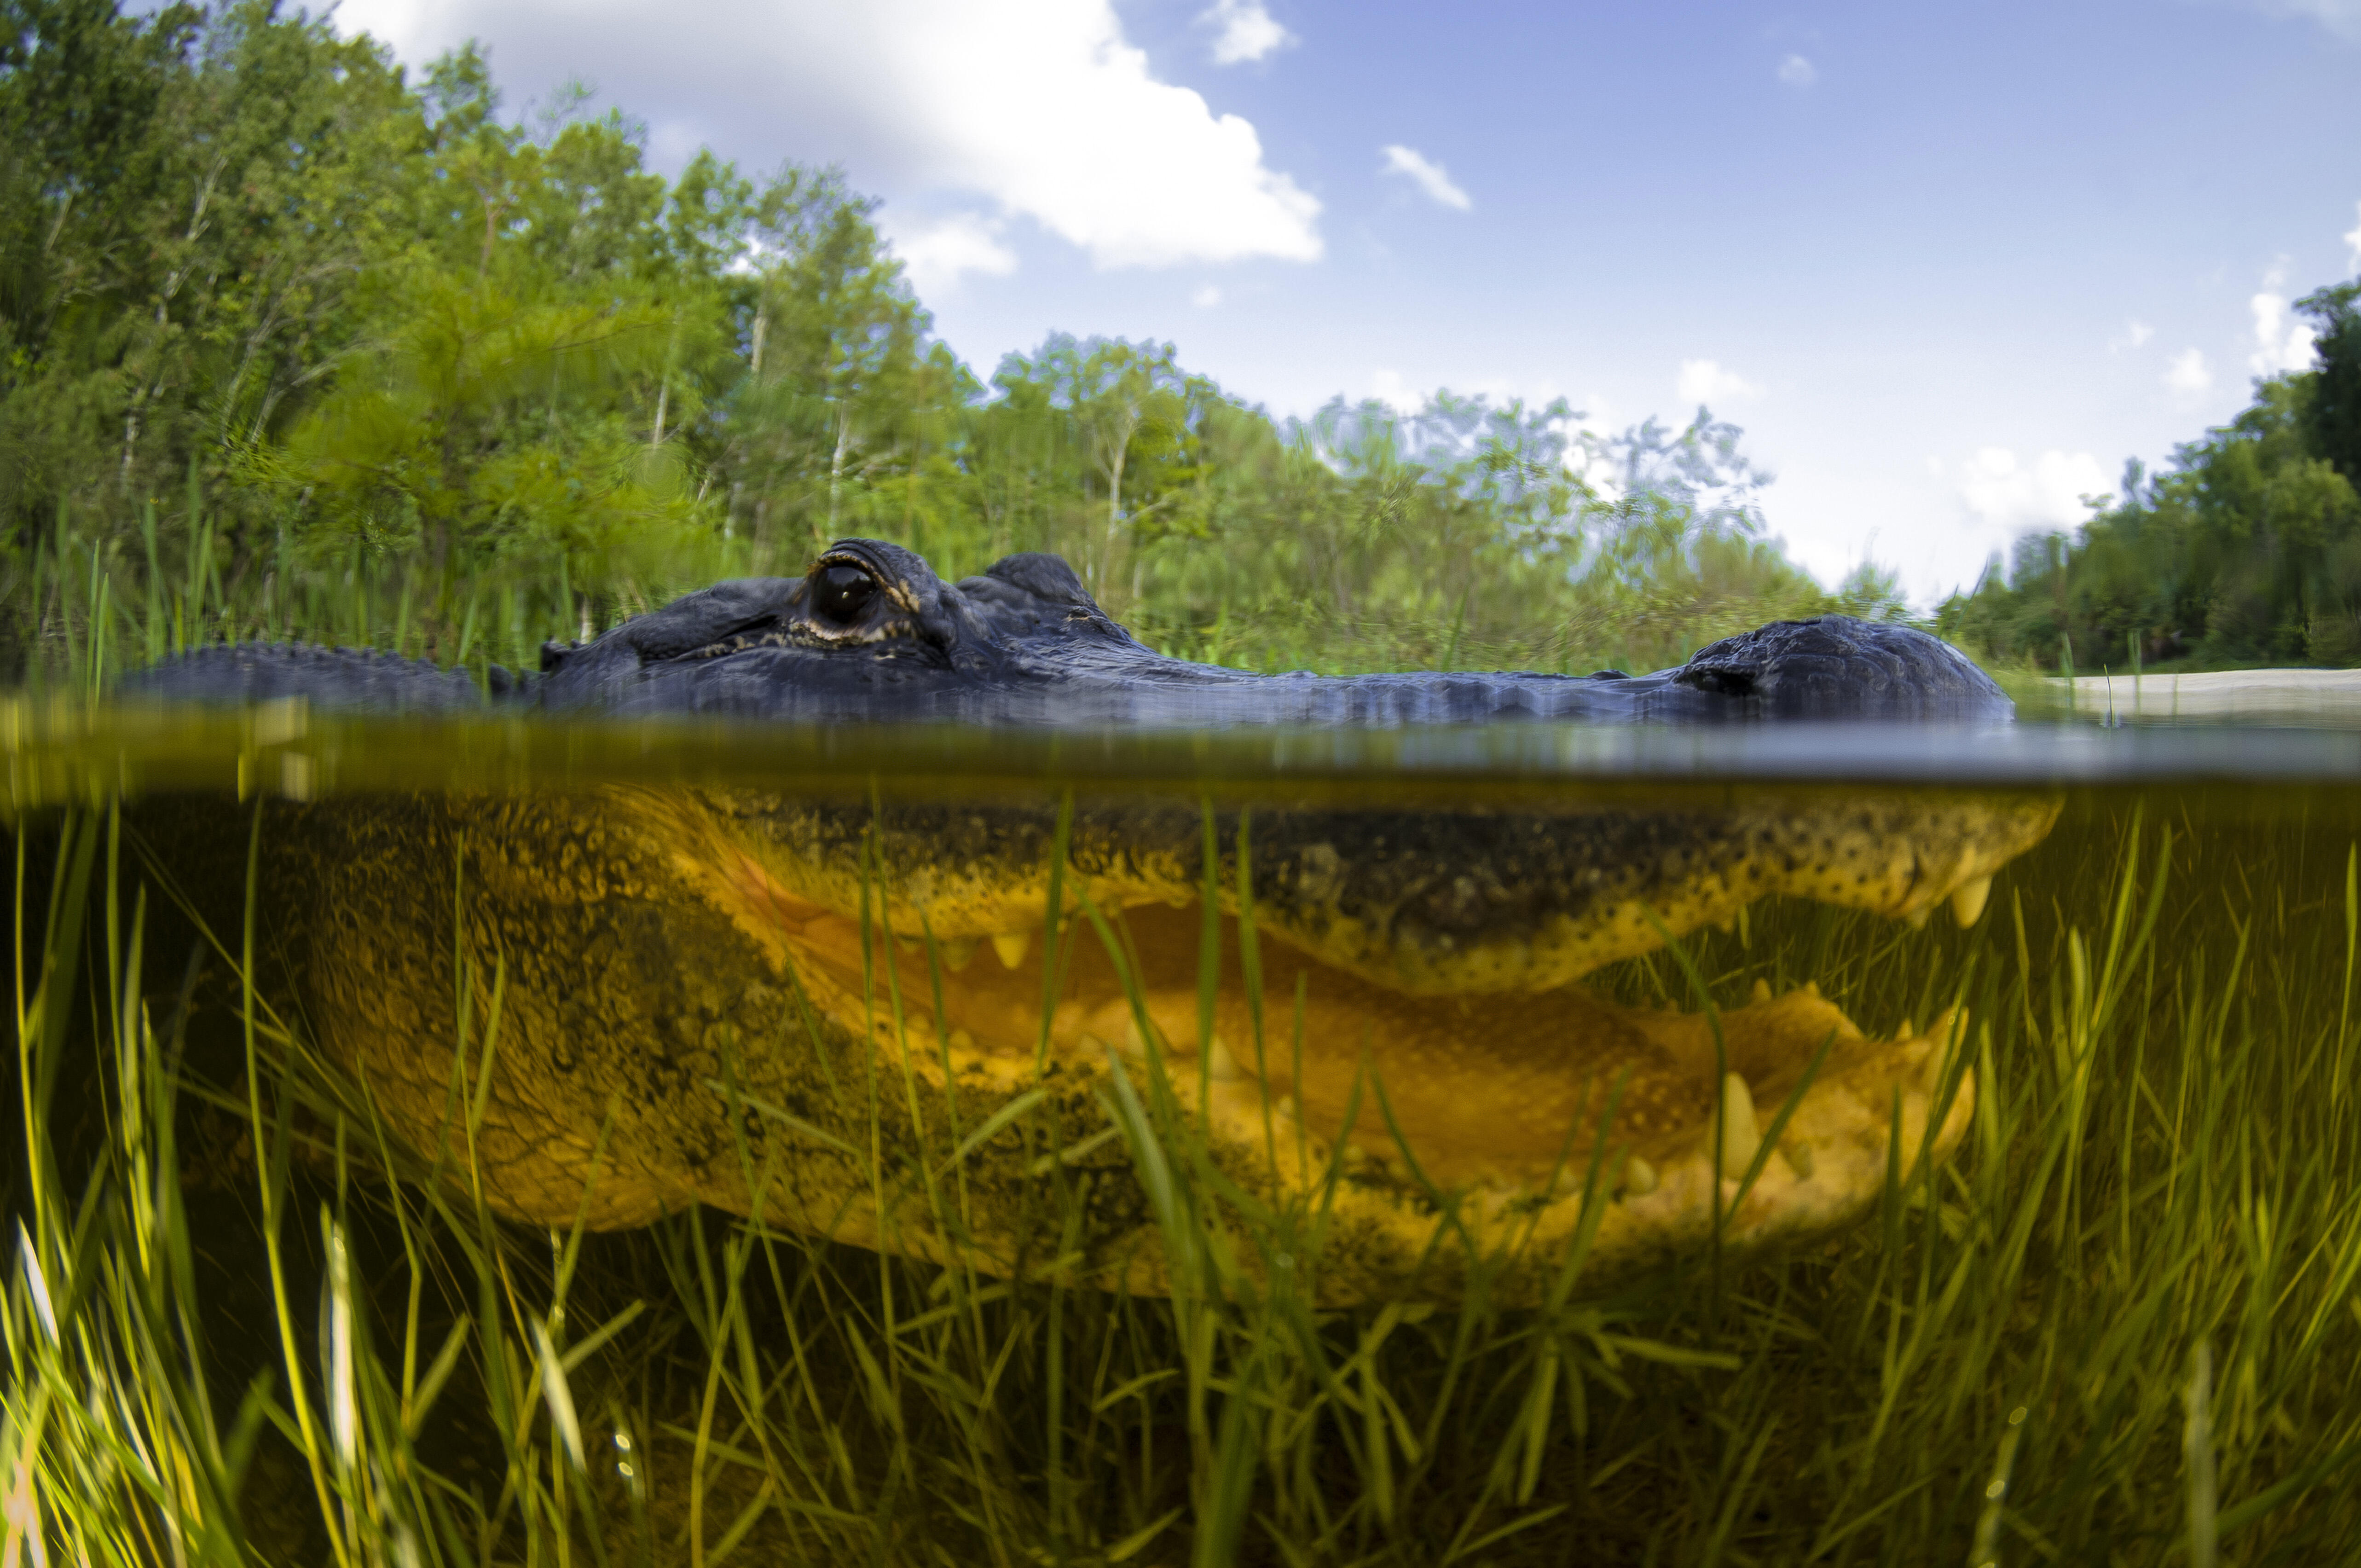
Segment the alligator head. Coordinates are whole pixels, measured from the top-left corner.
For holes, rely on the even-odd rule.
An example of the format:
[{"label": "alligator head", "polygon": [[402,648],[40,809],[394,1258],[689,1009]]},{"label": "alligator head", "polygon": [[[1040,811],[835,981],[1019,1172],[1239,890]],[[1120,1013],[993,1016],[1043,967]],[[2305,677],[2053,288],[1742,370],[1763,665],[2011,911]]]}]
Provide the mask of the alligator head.
[{"label": "alligator head", "polygon": [[[1356,676],[1262,675],[1164,657],[1143,645],[1101,609],[1060,557],[1015,554],[957,584],[944,584],[920,557],[888,543],[853,539],[823,552],[804,577],[728,581],[626,621],[586,644],[544,646],[540,674],[519,680],[494,670],[494,702],[606,716],[702,714],[819,722],[956,721],[981,725],[1223,727],[1242,724],[1459,724],[1520,719],[1685,723],[1757,719],[2007,721],[2014,709],[1992,680],[1949,646],[1916,630],[1832,616],[1777,623],[1708,645],[1678,668],[1643,675],[1446,673]],[[122,689],[180,699],[306,698],[324,706],[380,711],[462,712],[485,701],[465,674],[382,655],[307,647],[236,644],[208,647],[128,679]]]},{"label": "alligator head", "polygon": [[1159,656],[1103,612],[1061,557],[1016,554],[956,585],[944,584],[915,554],[881,541],[846,540],[818,556],[804,578],[728,582],[624,624],[584,647],[545,647],[538,701],[608,712],[711,712],[822,720],[951,719],[982,724],[1140,725],[1467,723],[1516,718],[1676,722],[1746,717],[1994,719],[2008,716],[2008,702],[1986,676],[1946,644],[1911,630],[1833,618],[1779,624],[1711,645],[1679,669],[1642,676],[1433,674],[1334,678],[1257,675]]},{"label": "alligator head", "polygon": [[[1713,1011],[1623,1006],[1586,989],[1583,977],[1784,894],[1917,923],[1939,906],[1972,925],[1997,870],[2048,833],[2057,802],[2013,794],[1786,788],[1708,797],[1612,789],[1506,806],[1343,808],[1302,801],[1214,808],[1148,795],[1082,800],[1064,821],[1041,799],[620,788],[520,798],[336,796],[280,811],[266,859],[311,1018],[412,1145],[450,1148],[456,997],[502,974],[502,1036],[484,1122],[468,1135],[485,1192],[501,1210],[545,1223],[630,1224],[701,1201],[878,1246],[1016,1272],[1048,1265],[1135,1288],[1168,1288],[1170,1261],[1133,1168],[1147,1104],[1184,1118],[1229,1187],[1269,1212],[1320,1212],[1323,1299],[1455,1289],[1488,1256],[1532,1287],[1580,1235],[1600,1278],[1697,1251],[1822,1235],[1869,1211],[1894,1172],[1949,1154],[1974,1104],[1954,1014],[1869,1036],[1809,986]],[[1112,622],[1054,557],[1015,556],[954,587],[893,545],[851,540],[824,554],[806,577],[723,584],[567,649],[504,696],[552,711],[1046,724],[2005,718],[2006,699],[1962,657],[1921,632],[1832,619],[1765,627],[1653,675],[1255,676],[1159,657]],[[425,668],[324,652],[223,649],[171,664],[143,683],[164,695],[288,696],[382,708],[468,707],[474,691]],[[1071,1235],[1040,1195],[1063,1182],[1089,1192]]]}]

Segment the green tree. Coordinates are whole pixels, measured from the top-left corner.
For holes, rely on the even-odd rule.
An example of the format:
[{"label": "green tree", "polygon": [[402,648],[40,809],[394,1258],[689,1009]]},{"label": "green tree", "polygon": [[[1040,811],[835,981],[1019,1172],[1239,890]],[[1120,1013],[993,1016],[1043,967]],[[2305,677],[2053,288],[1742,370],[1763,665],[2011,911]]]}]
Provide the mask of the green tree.
[{"label": "green tree", "polygon": [[1119,593],[1123,563],[1137,564],[1156,515],[1170,503],[1171,489],[1189,466],[1191,397],[1209,392],[1180,371],[1172,345],[1099,338],[1078,341],[1067,334],[1054,334],[1031,358],[1010,355],[996,372],[994,382],[1006,393],[1023,383],[1070,419],[1104,504],[1102,524],[1078,554],[1084,582],[1094,593],[1121,602],[1138,598],[1140,577],[1135,569],[1127,594]]},{"label": "green tree", "polygon": [[1953,598],[1939,613],[1938,625],[1993,657],[2087,668],[2191,655],[2211,663],[2347,663],[2361,658],[2361,506],[2351,483],[2314,445],[2319,372],[2259,380],[2254,402],[2226,425],[2177,449],[2168,470],[2152,477],[2136,464],[2127,467],[2120,497],[2108,498],[2073,535],[2051,533],[2019,540],[2007,575],[1991,571],[1972,594]]},{"label": "green tree", "polygon": [[353,287],[369,255],[405,218],[404,167],[422,128],[396,75],[372,43],[339,40],[324,24],[280,19],[267,4],[238,5],[208,20],[185,5],[135,19],[97,0],[11,4],[0,46],[0,199],[6,369],[0,393],[0,438],[12,458],[0,497],[19,532],[67,504],[102,532],[128,528],[146,497],[177,486],[192,463],[217,476],[286,424],[359,330]]},{"label": "green tree", "polygon": [[639,128],[618,115],[548,121],[543,141],[497,118],[497,97],[481,58],[470,49],[436,62],[424,83],[426,139],[417,162],[426,214],[413,239],[377,262],[367,286],[374,333],[340,367],[333,389],[256,467],[280,492],[300,547],[317,558],[417,554],[431,586],[431,620],[455,630],[483,571],[541,579],[536,593],[564,599],[568,623],[588,622],[598,599],[613,600],[703,559],[718,512],[699,501],[705,458],[694,439],[701,416],[734,376],[713,269],[743,200],[726,168],[700,161],[685,206],[642,168]]},{"label": "green tree", "polygon": [[2297,302],[2296,309],[2313,322],[2318,363],[2305,414],[2305,433],[2310,449],[2334,467],[2350,483],[2361,488],[2361,280],[2316,291]]},{"label": "green tree", "polygon": [[873,225],[873,201],[851,192],[839,171],[789,167],[770,181],[752,203],[752,254],[759,259],[746,332],[747,375],[730,410],[729,463],[736,512],[764,544],[822,546],[878,510],[877,491],[901,480],[903,510],[917,510],[916,470],[928,445],[947,440],[946,415],[969,397],[974,381],[930,334],[930,322]]}]

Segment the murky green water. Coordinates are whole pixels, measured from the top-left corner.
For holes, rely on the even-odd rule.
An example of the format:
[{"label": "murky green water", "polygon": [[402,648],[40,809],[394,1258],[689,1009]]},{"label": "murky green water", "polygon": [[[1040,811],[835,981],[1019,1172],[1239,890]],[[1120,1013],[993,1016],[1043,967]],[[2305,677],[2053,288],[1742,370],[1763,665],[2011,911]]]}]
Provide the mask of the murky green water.
[{"label": "murky green water", "polygon": [[[881,1561],[1732,1561],[1946,1559],[1993,1535],[2000,1560],[2224,1551],[2303,1555],[2361,1531],[2352,1458],[2361,1425],[2361,1024],[2354,1016],[2361,728],[2319,704],[2233,727],[2171,714],[2003,729],[1490,729],[1093,735],[348,719],[280,705],[236,714],[38,707],[0,707],[24,887],[19,952],[58,925],[50,867],[91,856],[85,991],[145,1002],[25,1035],[86,1102],[57,1126],[59,1170],[99,1171],[137,1275],[138,1159],[176,1161],[195,1263],[181,1270],[225,1405],[259,1371],[280,1416],[234,1480],[255,1529],[298,1555],[355,1541],[453,1561],[801,1559],[857,1550]],[[180,1091],[177,1146],[123,1109],[144,1041]]]}]

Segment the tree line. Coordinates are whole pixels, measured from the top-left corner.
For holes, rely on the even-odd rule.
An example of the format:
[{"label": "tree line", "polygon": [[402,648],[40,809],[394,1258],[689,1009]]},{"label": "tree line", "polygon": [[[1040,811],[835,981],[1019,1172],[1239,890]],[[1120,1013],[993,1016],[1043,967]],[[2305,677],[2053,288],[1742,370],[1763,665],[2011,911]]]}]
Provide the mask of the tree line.
[{"label": "tree line", "polygon": [[1831,594],[1788,561],[1762,526],[1762,473],[1712,415],[1599,434],[1567,407],[1436,394],[1412,411],[1338,398],[1307,419],[1279,420],[1183,366],[1171,344],[1056,334],[980,377],[946,346],[873,223],[874,205],[834,170],[792,163],[758,177],[703,151],[670,180],[645,167],[642,127],[575,87],[510,120],[482,53],[467,48],[411,77],[381,46],[263,1],[126,14],[117,0],[0,0],[0,679],[64,658],[132,660],[207,637],[299,636],[372,642],[459,663],[527,659],[543,635],[580,636],[719,575],[796,572],[831,538],[867,533],[911,544],[953,577],[1015,549],[1064,553],[1108,608],[1167,652],[1261,667],[1653,666],[1764,618],[1830,609],[1903,614],[1894,580],[1867,567]]},{"label": "tree line", "polygon": [[1974,589],[1949,599],[1937,614],[1938,630],[1990,661],[2091,671],[2176,661],[2199,665],[2361,663],[2361,280],[2320,289],[2296,303],[2316,332],[2313,367],[2257,381],[2253,401],[2226,425],[2177,448],[2165,470],[2151,475],[2136,459],[2126,466],[2119,495],[2103,499],[2080,528],[2019,538],[2005,565],[1996,558]]}]

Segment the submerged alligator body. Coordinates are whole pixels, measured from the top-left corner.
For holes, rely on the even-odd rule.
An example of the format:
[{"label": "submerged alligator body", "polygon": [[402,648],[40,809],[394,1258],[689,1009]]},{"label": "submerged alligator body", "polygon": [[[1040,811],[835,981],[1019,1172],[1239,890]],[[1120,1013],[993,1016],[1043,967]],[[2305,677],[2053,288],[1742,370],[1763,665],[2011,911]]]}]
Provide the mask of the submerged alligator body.
[{"label": "submerged alligator body", "polygon": [[[1894,1170],[1946,1157],[1967,1124],[1975,1080],[1956,1064],[1956,1017],[1872,1040],[1809,986],[1706,1014],[1619,1006],[1576,983],[1597,970],[1785,894],[1917,923],[1940,905],[1972,925],[1996,871],[2049,830],[2057,803],[2029,795],[1793,788],[1705,797],[1621,790],[1500,806],[1345,808],[1308,800],[1230,806],[1144,795],[1091,799],[870,795],[856,783],[840,795],[637,786],[510,795],[339,795],[269,807],[261,898],[311,1027],[407,1142],[431,1158],[468,1163],[495,1208],[541,1223],[627,1225],[699,1201],[891,1251],[1154,1290],[1171,1288],[1176,1217],[1150,1201],[1146,1164],[1202,1158],[1268,1227],[1318,1222],[1320,1299],[1455,1293],[1479,1266],[1505,1290],[1537,1291],[1579,1234],[1601,1279],[1704,1249],[1817,1236],[1867,1212]],[[1160,658],[1114,625],[1054,557],[1016,556],[954,587],[895,547],[854,540],[829,550],[803,579],[725,584],[627,623],[491,694],[425,665],[332,650],[218,648],[173,662],[132,683],[162,698],[306,698],[322,707],[438,714],[496,705],[603,715],[695,713],[821,722],[908,718],[1006,724],[1406,723],[1548,718],[1654,721],[2005,719],[2006,698],[1958,653],[1923,633],[1834,620],[1765,627],[1654,675],[1254,676]],[[247,842],[224,809],[183,801],[153,807],[151,837],[191,852]],[[1288,1255],[1238,1247],[1249,1273]]]}]

